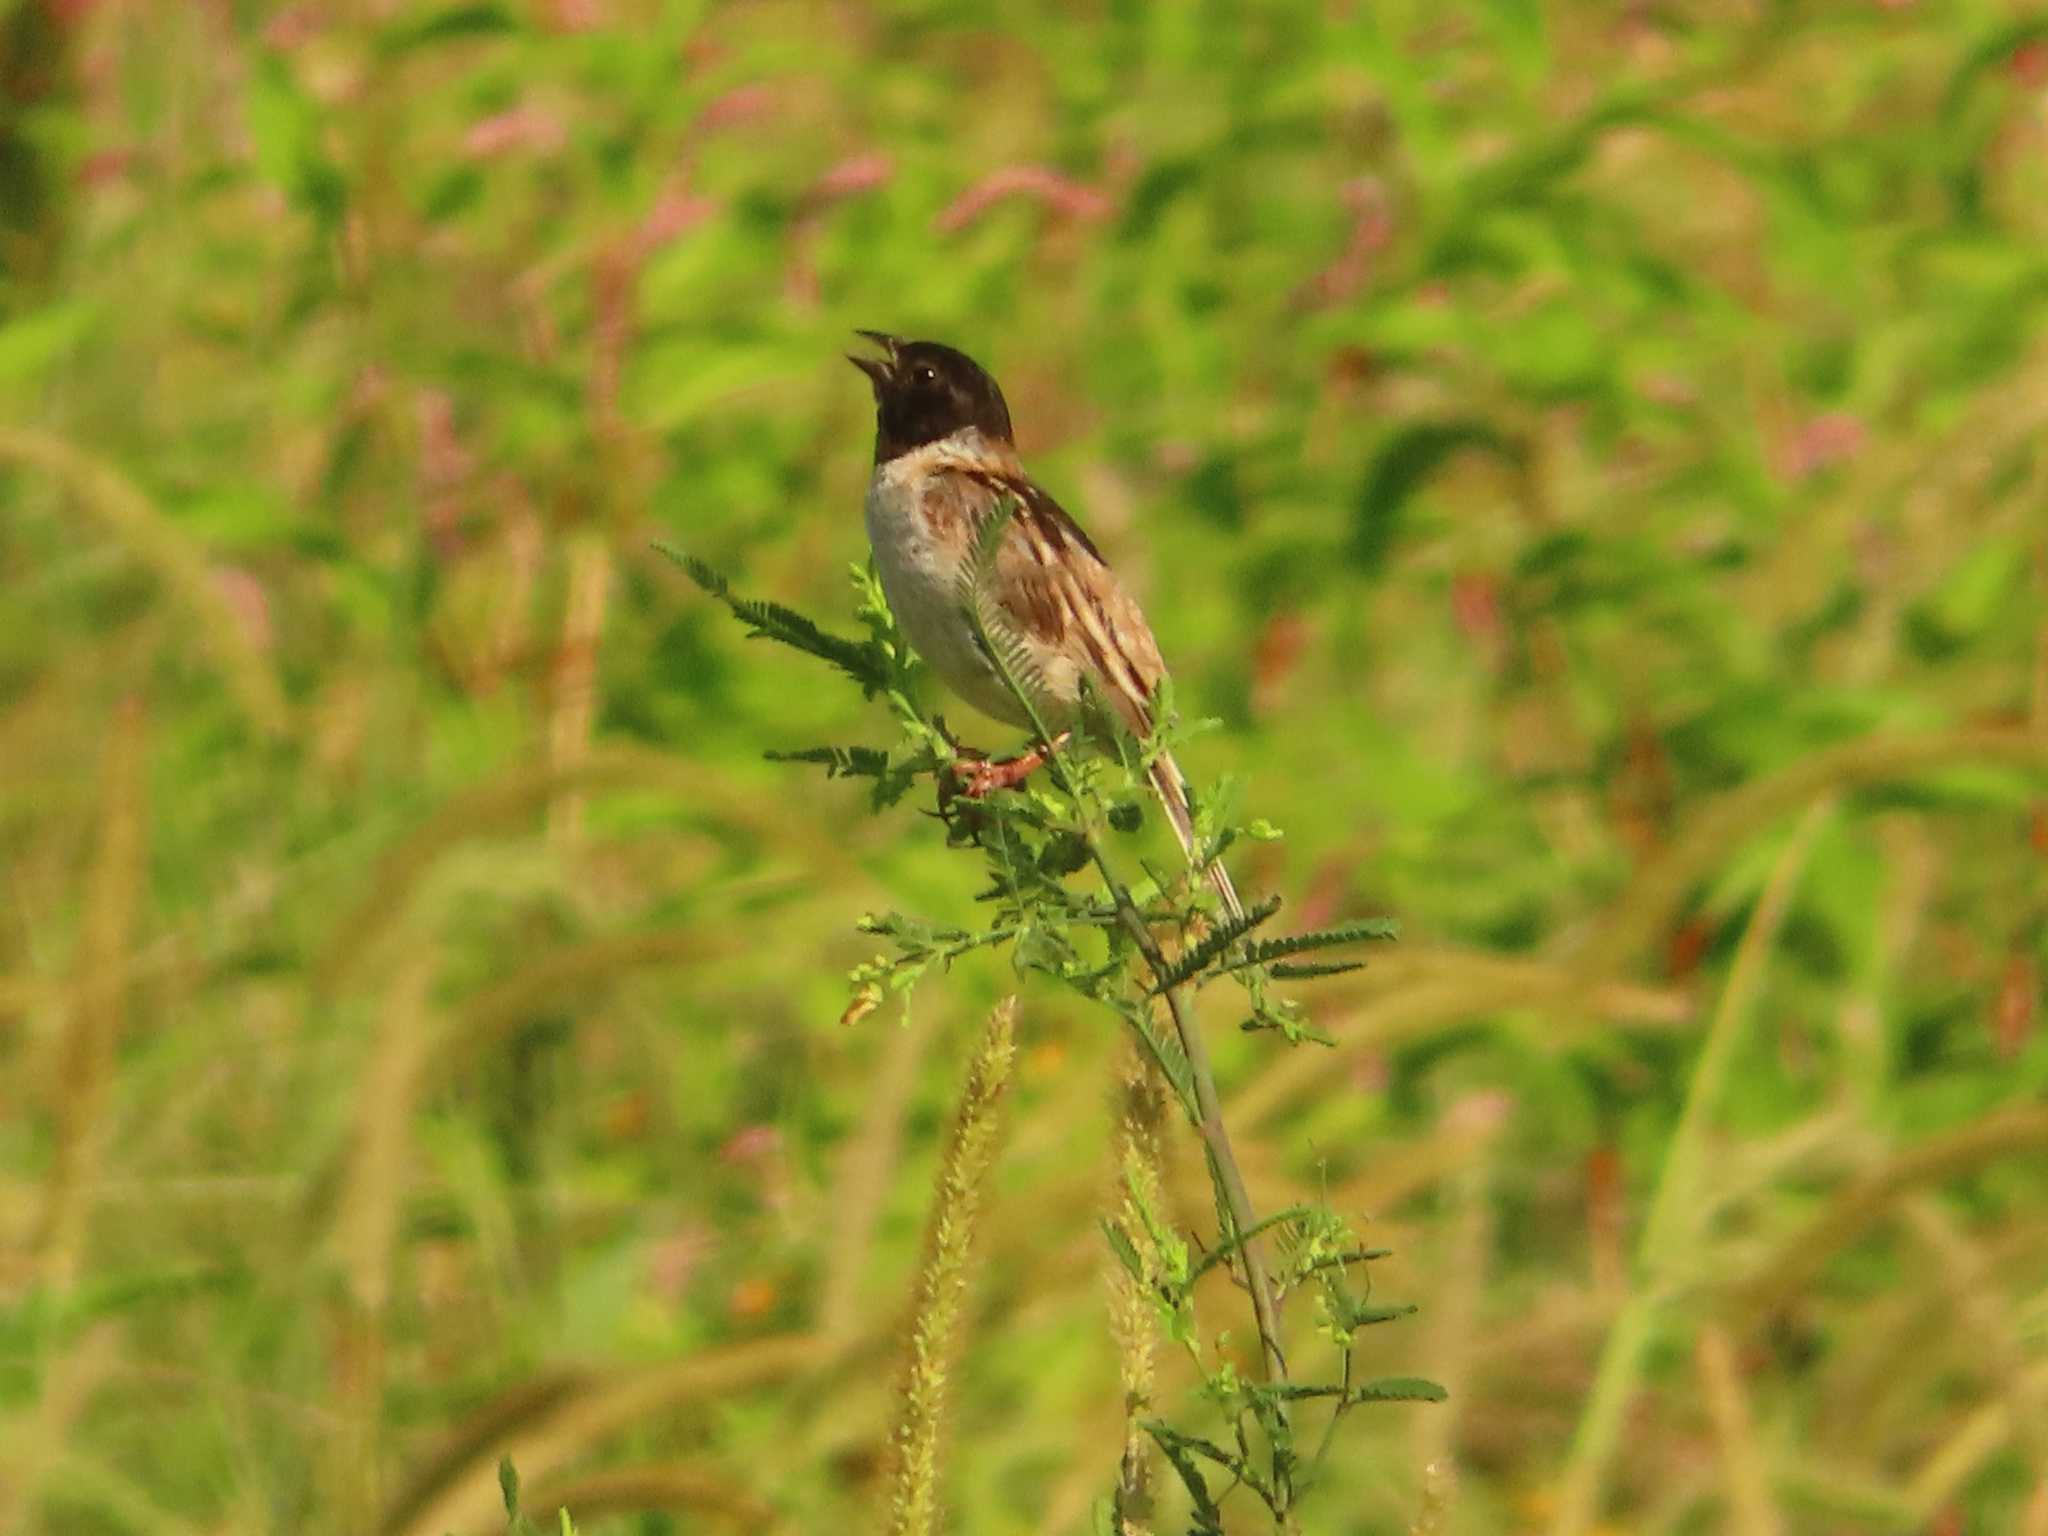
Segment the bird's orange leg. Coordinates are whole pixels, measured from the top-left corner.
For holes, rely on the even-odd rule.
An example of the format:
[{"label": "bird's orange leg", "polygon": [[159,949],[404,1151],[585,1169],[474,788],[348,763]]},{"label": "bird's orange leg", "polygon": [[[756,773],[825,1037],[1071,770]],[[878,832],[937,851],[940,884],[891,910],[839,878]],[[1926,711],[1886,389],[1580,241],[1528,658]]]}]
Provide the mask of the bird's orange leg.
[{"label": "bird's orange leg", "polygon": [[1031,773],[1044,764],[1051,752],[1063,747],[1072,733],[1064,730],[1050,745],[1043,744],[1013,758],[993,760],[962,748],[962,756],[950,766],[959,782],[957,793],[966,799],[980,799],[995,790],[1015,787],[1025,781]]}]

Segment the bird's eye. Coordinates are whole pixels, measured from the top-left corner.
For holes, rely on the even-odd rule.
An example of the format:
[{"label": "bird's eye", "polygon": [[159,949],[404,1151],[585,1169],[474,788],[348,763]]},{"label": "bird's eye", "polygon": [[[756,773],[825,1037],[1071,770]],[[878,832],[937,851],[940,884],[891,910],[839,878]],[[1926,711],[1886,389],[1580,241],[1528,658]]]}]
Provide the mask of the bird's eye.
[{"label": "bird's eye", "polygon": [[926,364],[917,366],[913,371],[912,377],[914,382],[920,385],[929,385],[937,382],[937,372],[931,365]]}]

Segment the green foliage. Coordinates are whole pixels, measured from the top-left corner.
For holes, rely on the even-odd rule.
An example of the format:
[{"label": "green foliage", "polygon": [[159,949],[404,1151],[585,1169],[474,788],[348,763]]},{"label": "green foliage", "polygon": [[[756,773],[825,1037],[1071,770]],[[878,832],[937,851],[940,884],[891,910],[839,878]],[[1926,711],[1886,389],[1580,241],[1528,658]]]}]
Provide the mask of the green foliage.
[{"label": "green foliage", "polygon": [[1222,918],[1184,950],[1178,958],[1170,962],[1164,972],[1154,977],[1150,990],[1155,995],[1215,973],[1214,968],[1235,945],[1255,928],[1277,914],[1282,903],[1276,895],[1255,903],[1240,916]]},{"label": "green foliage", "polygon": [[[519,1476],[511,1458],[505,1455],[498,1463],[497,1476],[507,1520],[507,1536],[541,1536],[540,1528],[521,1509]],[[576,1528],[567,1509],[558,1510],[558,1536],[576,1536]]]},{"label": "green foliage", "polygon": [[[1352,1306],[1337,1271],[1366,1261],[1335,1212],[1311,1206],[1255,1220],[1215,1104],[1215,1084],[1184,994],[1228,974],[1245,986],[1254,1013],[1247,1026],[1279,1028],[1293,1045],[1304,1043],[1295,1009],[1269,999],[1262,960],[1395,936],[1389,921],[1358,922],[1272,940],[1244,941],[1281,908],[1274,896],[1231,918],[1207,910],[1205,885],[1194,870],[1170,888],[1148,880],[1146,912],[1105,851],[1113,809],[1146,792],[1145,766],[1184,734],[1172,714],[1170,691],[1161,690],[1154,734],[1140,752],[1105,753],[1100,765],[1079,761],[1037,712],[1042,687],[1027,647],[1005,624],[987,590],[998,545],[1017,507],[1007,500],[981,526],[958,592],[961,616],[1033,727],[1053,790],[1000,789],[967,805],[958,800],[951,762],[930,768],[940,813],[957,837],[982,851],[992,883],[980,896],[995,907],[992,925],[976,932],[893,915],[863,919],[862,930],[891,938],[896,951],[854,969],[848,1022],[872,1012],[888,990],[904,990],[931,970],[977,950],[1009,946],[1017,970],[1045,974],[1109,1008],[1167,1082],[1202,1140],[1214,1181],[1219,1240],[1199,1264],[1137,1186],[1128,1189],[1154,1263],[1138,1257],[1139,1234],[1106,1223],[1111,1253],[1157,1307],[1162,1334],[1185,1350],[1203,1377],[1202,1394],[1221,1412],[1235,1450],[1152,1419],[1143,1424],[1186,1487],[1199,1530],[1221,1532],[1221,1495],[1213,1495],[1198,1465],[1205,1460],[1264,1503],[1279,1531],[1291,1528],[1298,1495],[1328,1450],[1337,1418],[1357,1403],[1443,1399],[1441,1386],[1402,1378],[1351,1386],[1352,1352],[1358,1329],[1412,1311]],[[1311,1279],[1338,1302],[1330,1338],[1341,1346],[1344,1381],[1328,1388],[1289,1382],[1271,1311],[1291,1285]],[[1248,1382],[1199,1335],[1193,1284],[1218,1261],[1240,1271],[1252,1296],[1269,1379]],[[720,575],[684,557],[685,570],[754,632],[824,660],[863,681],[816,624],[788,610],[736,598]],[[910,1391],[903,1439],[917,1441],[893,1507],[892,1529],[927,1529],[938,1479],[927,1389]],[[1313,1457],[1304,1461],[1289,1403],[1331,1398],[1327,1431]],[[1309,1263],[1298,1272],[1269,1277],[1253,1246],[1270,1228]],[[943,733],[912,707],[899,724],[912,751]],[[882,614],[872,621],[875,653],[900,656],[903,645]],[[1092,865],[1105,894],[1077,895],[1065,878]],[[1176,959],[1164,958],[1154,928],[1178,928],[1184,943]],[[886,764],[889,753],[852,748],[846,759]],[[1214,850],[1225,848],[1237,829],[1225,825],[1211,835]],[[914,1360],[936,1350],[920,1330],[913,1338]],[[1161,998],[1169,1005],[1171,1035],[1151,1008]],[[937,1333],[953,1333],[950,1310]],[[948,1294],[965,1284],[952,1272]]]},{"label": "green foliage", "polygon": [[1521,467],[1525,451],[1481,419],[1417,423],[1396,433],[1377,451],[1358,494],[1355,529],[1351,544],[1352,559],[1369,571],[1382,565],[1397,535],[1404,506],[1457,454],[1474,451],[1490,454],[1513,468]]},{"label": "green foliage", "polygon": [[724,578],[703,562],[665,545],[658,545],[662,553],[676,562],[699,587],[725,604],[754,637],[773,640],[829,662],[862,687],[864,695],[871,698],[897,681],[890,654],[877,642],[859,643],[826,633],[808,618],[782,605],[771,602],[741,599],[732,593]]},{"label": "green foliage", "polygon": [[1370,941],[1392,939],[1398,934],[1398,925],[1389,919],[1370,919],[1309,932],[1259,940],[1247,945],[1241,955],[1247,963],[1258,964],[1301,953]]},{"label": "green foliage", "polygon": [[[871,453],[868,389],[840,359],[857,325],[950,339],[1003,379],[1025,457],[1142,599],[1178,684],[1182,765],[1287,827],[1283,841],[1212,793],[1201,834],[1278,914],[1244,940],[1400,914],[1401,944],[1313,950],[1190,978],[1222,1111],[1262,1213],[1330,1205],[1353,1225],[1347,1301],[1320,1291],[1291,1218],[1261,1231],[1299,1383],[1328,1387],[1354,1311],[1421,1303],[1414,1319],[1356,1333],[1357,1379],[1439,1378],[1444,1404],[1348,1410],[1302,1514],[1320,1532],[2025,1531],[2040,1515],[2048,1064],[2042,649],[2048,215],[2040,9],[1998,0],[1760,6],[1441,3],[961,7],[552,0],[106,5],[9,0],[0,24],[0,1529],[429,1535],[496,1529],[502,1453],[588,1530],[859,1530],[873,1523],[891,1411],[884,1382],[967,1042],[1022,964],[1030,987],[949,1449],[948,1520],[958,1535],[1087,1529],[1089,1508],[1167,1536],[1197,1511],[1142,1419],[1239,1454],[1211,1368],[1257,1381],[1259,1348],[1205,1157],[1181,1124],[1197,1082],[1170,1020],[1125,986],[1143,968],[1053,779],[935,824],[930,776],[956,755],[865,574],[835,652],[886,687],[864,706],[833,663],[758,645],[652,544],[666,540],[798,613],[842,613]],[[1190,884],[1124,744],[1062,764],[1104,804],[1099,841],[1170,952]],[[1104,1177],[1109,1138],[1158,1146],[1149,1224]],[[1171,1318],[1103,1242],[1107,1215],[1149,1275],[1197,1278]],[[1259,1499],[1187,1450],[1228,1525],[1264,1525]],[[1793,827],[1826,801],[1772,925],[1757,924]],[[1132,1051],[1158,1124],[1104,1104]],[[868,962],[879,1011],[843,1029],[847,970]],[[955,737],[999,754],[1022,744],[946,706]],[[1337,1398],[1290,1402],[1306,1461]],[[859,910],[923,914],[917,931],[848,932]],[[1113,1350],[1106,1304],[1156,1349]]]}]

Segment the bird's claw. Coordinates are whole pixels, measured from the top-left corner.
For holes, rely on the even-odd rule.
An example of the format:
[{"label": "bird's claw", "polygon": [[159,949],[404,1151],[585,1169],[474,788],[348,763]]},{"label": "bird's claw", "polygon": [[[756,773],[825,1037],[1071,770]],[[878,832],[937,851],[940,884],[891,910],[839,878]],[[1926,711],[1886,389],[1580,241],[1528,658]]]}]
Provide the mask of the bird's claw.
[{"label": "bird's claw", "polygon": [[979,800],[996,790],[1016,787],[1047,761],[1048,757],[1068,740],[1070,732],[1063,732],[1050,745],[1042,744],[1012,758],[996,760],[967,749],[960,749],[960,754],[950,766],[955,779],[954,793],[969,800]]}]

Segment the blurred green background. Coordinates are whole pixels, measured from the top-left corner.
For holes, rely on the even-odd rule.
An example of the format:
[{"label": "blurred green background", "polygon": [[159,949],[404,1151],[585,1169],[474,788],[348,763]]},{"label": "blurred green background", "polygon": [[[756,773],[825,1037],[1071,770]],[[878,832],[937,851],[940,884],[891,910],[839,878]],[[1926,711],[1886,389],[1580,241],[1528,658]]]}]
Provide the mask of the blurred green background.
[{"label": "blurred green background", "polygon": [[[1015,977],[977,962],[842,1030],[859,914],[892,906],[964,921],[977,881],[930,820],[761,753],[889,736],[884,719],[799,656],[755,645],[649,547],[667,538],[769,596],[847,629],[872,428],[866,384],[838,358],[856,324],[951,340],[1005,381],[1025,454],[1145,600],[1189,707],[1225,722],[1190,754],[1288,835],[1235,856],[1243,889],[1284,894],[1292,924],[1392,912],[1404,941],[1308,997],[1333,1051],[1238,1037],[1212,1012],[1230,1116],[1262,1204],[1322,1190],[1379,1247],[1375,1292],[1423,1310],[1367,1337],[1367,1369],[1435,1376],[1449,1403],[1364,1411],[1348,1425],[1311,1530],[1407,1532],[1426,1501],[1441,1533],[1568,1529],[1589,1475],[1606,1532],[2048,1532],[2048,136],[2048,23],[2021,0],[1164,4],[693,4],[683,0],[0,0],[0,1531],[489,1531],[501,1452],[587,1532],[861,1530],[875,1518],[898,1336],[938,1141],[979,1018]],[[1086,1531],[1123,1434],[1100,1237],[1116,1039],[1106,1015],[1034,987],[957,1394],[946,1496],[959,1533]],[[1583,1454],[1597,1367],[1623,1318],[1652,1319],[1607,1465]],[[1710,1034],[1727,1087],[1697,1100],[1698,1167],[1665,1159]],[[1682,1192],[1678,1258],[1638,1251],[1659,1188]],[[1175,1181],[1204,1229],[1199,1158],[1178,1147]],[[1212,1325],[1248,1332],[1225,1286]]]}]

